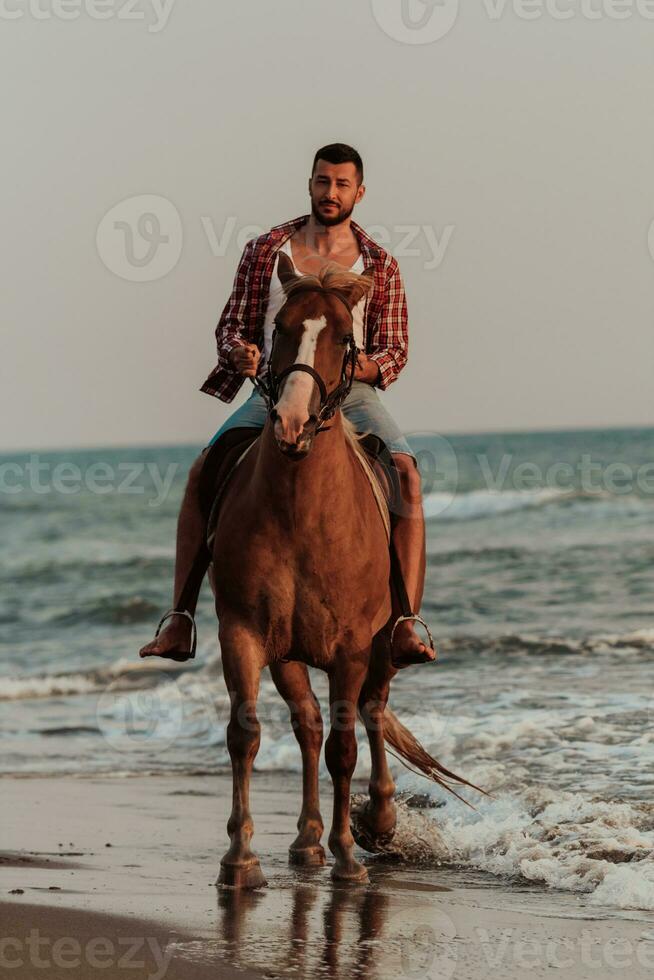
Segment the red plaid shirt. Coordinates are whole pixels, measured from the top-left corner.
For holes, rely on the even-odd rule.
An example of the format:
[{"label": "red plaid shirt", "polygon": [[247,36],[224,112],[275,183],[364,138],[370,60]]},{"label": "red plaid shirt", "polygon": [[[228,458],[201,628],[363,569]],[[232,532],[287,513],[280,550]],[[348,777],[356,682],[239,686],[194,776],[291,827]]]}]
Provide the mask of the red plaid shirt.
[{"label": "red plaid shirt", "polygon": [[[199,390],[228,402],[232,401],[245,379],[230,364],[228,358],[230,351],[241,344],[253,343],[263,350],[263,328],[268,300],[270,283],[278,250],[308,219],[307,215],[272,228],[270,232],[246,243],[237,271],[232,291],[216,329],[218,363]],[[404,288],[397,261],[364,232],[355,222],[350,223],[359,244],[365,268],[374,267],[374,284],[366,299],[364,315],[364,342],[367,356],[378,364],[380,373],[379,387],[384,390],[395,380],[406,363],[408,352],[408,321]]]}]

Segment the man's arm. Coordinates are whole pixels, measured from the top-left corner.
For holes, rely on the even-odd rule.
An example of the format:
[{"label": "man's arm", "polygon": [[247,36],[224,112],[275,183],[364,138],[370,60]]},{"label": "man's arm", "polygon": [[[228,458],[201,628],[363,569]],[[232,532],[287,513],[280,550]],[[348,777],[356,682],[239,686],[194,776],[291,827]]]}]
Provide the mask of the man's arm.
[{"label": "man's arm", "polygon": [[232,372],[236,371],[230,354],[234,349],[252,344],[254,338],[249,337],[244,316],[250,297],[250,286],[253,266],[252,257],[254,242],[253,240],[246,244],[237,269],[231,294],[221,316],[215,331],[217,344],[218,360],[218,366]]},{"label": "man's arm", "polygon": [[360,352],[357,356],[354,379],[375,386],[379,384],[381,376],[379,365],[364,353]]},{"label": "man's arm", "polygon": [[368,367],[372,361],[379,370],[379,380],[370,382],[384,390],[396,379],[408,360],[408,316],[404,286],[397,261],[393,258],[389,265],[389,273],[386,284],[384,305],[376,322],[372,327],[368,342]]},{"label": "man's arm", "polygon": [[255,240],[246,244],[239,262],[230,297],[222,313],[215,331],[218,357],[216,365],[208,377],[200,387],[201,391],[230,403],[242,386],[244,377],[255,375],[259,363],[260,353],[257,343],[257,326],[252,314],[254,307],[253,295]]}]

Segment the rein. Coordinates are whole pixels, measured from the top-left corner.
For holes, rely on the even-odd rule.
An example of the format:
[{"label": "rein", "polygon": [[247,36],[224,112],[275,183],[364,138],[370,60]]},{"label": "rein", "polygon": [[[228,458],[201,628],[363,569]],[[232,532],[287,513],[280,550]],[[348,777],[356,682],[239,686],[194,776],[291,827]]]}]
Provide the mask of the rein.
[{"label": "rein", "polygon": [[[332,392],[328,393],[323,379],[311,365],[293,363],[278,374],[273,370],[272,365],[277,329],[276,325],[273,331],[270,357],[268,363],[267,378],[252,377],[252,382],[266,402],[269,418],[274,421],[277,416],[275,405],[279,401],[281,384],[292,372],[303,372],[310,375],[318,388],[320,396],[320,408],[317,415],[311,417],[317,424],[315,434],[326,431],[328,427],[323,424],[331,419],[350,392],[354,378],[358,350],[352,333],[348,339],[348,346],[343,359],[340,382]],[[343,294],[336,289],[301,286],[294,290],[293,296],[297,292],[313,292],[333,294],[345,307],[352,322],[352,311]]]}]

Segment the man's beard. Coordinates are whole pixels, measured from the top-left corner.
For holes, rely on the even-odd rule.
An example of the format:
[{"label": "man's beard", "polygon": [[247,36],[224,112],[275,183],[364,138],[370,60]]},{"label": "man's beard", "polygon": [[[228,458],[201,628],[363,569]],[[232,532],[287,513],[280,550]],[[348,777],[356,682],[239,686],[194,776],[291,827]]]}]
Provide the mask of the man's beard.
[{"label": "man's beard", "polygon": [[317,222],[326,227],[331,227],[340,224],[349,218],[354,209],[354,203],[348,211],[339,208],[338,212],[330,216],[321,214],[318,209],[318,205],[312,200],[312,213]]}]

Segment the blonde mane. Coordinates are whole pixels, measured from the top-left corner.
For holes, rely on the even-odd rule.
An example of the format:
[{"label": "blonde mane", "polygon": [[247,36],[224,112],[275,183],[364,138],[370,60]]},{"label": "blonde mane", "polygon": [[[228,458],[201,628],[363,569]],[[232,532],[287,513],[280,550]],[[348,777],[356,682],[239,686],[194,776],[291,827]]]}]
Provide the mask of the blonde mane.
[{"label": "blonde mane", "polygon": [[297,277],[286,285],[287,297],[292,296],[295,292],[304,290],[309,286],[318,289],[336,289],[346,291],[356,285],[361,285],[361,276],[348,270],[334,262],[328,262],[322,267],[317,275],[305,274]]},{"label": "blonde mane", "polygon": [[348,442],[355,452],[367,459],[365,451],[359,442],[369,433],[364,433],[358,434],[352,422],[346,418],[344,414],[341,411],[341,418],[346,440]]}]

